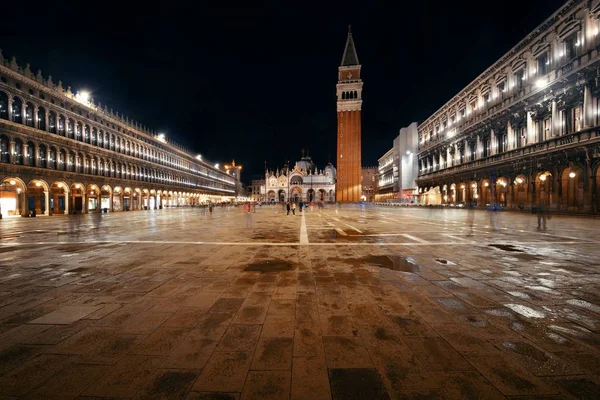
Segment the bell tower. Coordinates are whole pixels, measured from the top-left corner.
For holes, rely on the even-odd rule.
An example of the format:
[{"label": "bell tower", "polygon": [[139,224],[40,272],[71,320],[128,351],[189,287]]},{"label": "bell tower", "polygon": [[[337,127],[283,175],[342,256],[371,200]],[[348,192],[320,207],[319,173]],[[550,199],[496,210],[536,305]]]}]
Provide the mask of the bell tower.
[{"label": "bell tower", "polygon": [[363,83],[360,77],[361,68],[355,47],[350,25],[341,64],[338,69],[337,98],[337,156],[336,160],[337,170],[336,200],[340,202],[359,202],[361,195],[361,124],[362,90]]}]

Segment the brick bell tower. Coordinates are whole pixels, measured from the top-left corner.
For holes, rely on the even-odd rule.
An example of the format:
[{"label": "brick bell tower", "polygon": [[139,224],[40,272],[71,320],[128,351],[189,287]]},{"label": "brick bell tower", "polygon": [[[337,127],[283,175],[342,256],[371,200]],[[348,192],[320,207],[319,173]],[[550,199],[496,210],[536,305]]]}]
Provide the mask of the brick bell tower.
[{"label": "brick bell tower", "polygon": [[338,69],[337,100],[337,157],[336,161],[337,171],[336,198],[337,202],[359,202],[361,195],[361,131],[362,81],[360,77],[361,66],[359,62],[352,35],[350,25],[341,64]]}]

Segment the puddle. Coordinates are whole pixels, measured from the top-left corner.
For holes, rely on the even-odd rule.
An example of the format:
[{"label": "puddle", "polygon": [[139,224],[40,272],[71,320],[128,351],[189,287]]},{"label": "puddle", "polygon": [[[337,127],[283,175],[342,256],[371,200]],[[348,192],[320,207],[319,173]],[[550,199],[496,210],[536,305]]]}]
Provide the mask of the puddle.
[{"label": "puddle", "polygon": [[420,267],[414,263],[412,259],[408,257],[396,256],[369,256],[361,258],[361,262],[392,270],[406,272],[416,273],[420,271]]},{"label": "puddle", "polygon": [[502,250],[512,252],[517,252],[521,253],[525,252],[523,250],[518,248],[513,245],[497,244],[490,244],[489,246]]},{"label": "puddle", "polygon": [[545,318],[545,314],[541,312],[535,310],[529,307],[523,305],[515,304],[505,304],[506,307],[523,316],[529,318]]},{"label": "puddle", "polygon": [[244,271],[251,272],[258,272],[262,273],[275,272],[287,271],[295,269],[293,265],[287,262],[280,260],[267,260],[255,263],[248,264]]}]

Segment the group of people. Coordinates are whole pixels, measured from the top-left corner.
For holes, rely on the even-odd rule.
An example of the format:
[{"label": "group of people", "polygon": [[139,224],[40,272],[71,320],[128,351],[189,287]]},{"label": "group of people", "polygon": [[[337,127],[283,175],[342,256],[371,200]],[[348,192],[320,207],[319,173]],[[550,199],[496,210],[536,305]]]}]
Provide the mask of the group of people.
[{"label": "group of people", "polygon": [[[551,215],[549,213],[549,209],[548,204],[543,200],[532,206],[531,212],[537,216],[537,230],[547,230],[547,220],[551,219]],[[477,204],[476,202],[471,202],[467,204],[467,216],[466,225],[471,228],[468,236],[473,236],[474,229],[475,211]],[[498,208],[496,207],[490,207],[490,225],[494,231],[499,230],[499,217],[497,212]],[[524,208],[524,204],[519,204],[518,209],[523,212]]]},{"label": "group of people", "polygon": [[[304,211],[308,211],[308,209],[313,210],[314,204],[313,200],[312,202],[307,203],[300,201],[299,202],[297,207],[296,203],[292,201],[287,201],[285,204],[286,210],[288,216],[290,214],[290,210],[295,216],[296,214],[296,209],[298,208],[300,214],[304,209]],[[322,208],[322,206],[320,202],[318,207]]]}]

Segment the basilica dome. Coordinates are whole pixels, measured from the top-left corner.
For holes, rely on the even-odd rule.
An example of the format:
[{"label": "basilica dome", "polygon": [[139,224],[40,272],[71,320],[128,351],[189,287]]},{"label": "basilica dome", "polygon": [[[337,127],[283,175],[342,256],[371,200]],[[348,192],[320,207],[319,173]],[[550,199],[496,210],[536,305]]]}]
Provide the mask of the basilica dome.
[{"label": "basilica dome", "polygon": [[325,168],[325,175],[331,176],[335,181],[337,173],[336,169],[330,161]]},{"label": "basilica dome", "polygon": [[301,160],[296,162],[296,168],[306,172],[314,172],[316,168],[316,167],[312,160],[310,156],[306,156],[301,158]]}]

